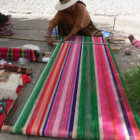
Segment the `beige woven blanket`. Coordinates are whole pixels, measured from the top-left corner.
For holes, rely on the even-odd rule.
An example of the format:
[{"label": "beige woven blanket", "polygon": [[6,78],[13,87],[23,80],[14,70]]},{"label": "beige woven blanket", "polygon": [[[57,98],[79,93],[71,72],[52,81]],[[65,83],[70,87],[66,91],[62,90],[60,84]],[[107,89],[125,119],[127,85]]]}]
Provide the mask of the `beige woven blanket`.
[{"label": "beige woven blanket", "polygon": [[0,99],[9,99],[14,100],[18,97],[17,96],[16,90],[19,84],[21,78],[21,74],[14,73],[10,72],[7,72],[3,70],[0,70]]}]

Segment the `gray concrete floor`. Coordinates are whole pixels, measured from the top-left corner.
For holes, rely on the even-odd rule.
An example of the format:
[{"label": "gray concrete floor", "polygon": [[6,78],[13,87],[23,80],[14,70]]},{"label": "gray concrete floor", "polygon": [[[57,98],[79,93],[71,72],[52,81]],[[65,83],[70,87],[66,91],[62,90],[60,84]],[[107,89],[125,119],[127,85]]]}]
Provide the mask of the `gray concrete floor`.
[{"label": "gray concrete floor", "polygon": [[[23,38],[38,39],[44,39],[44,36],[47,30],[48,23],[51,16],[50,17],[46,17],[41,15],[33,15],[13,14],[12,16],[12,20],[14,24],[14,28],[15,34],[13,37]],[[126,38],[126,41],[121,44],[113,44],[112,47],[121,47],[121,50],[114,53],[117,63],[122,74],[133,68],[136,64],[140,63],[140,49],[137,48],[133,46],[132,47],[130,43]],[[15,112],[10,121],[13,126],[14,124],[30,94],[35,85],[43,70],[46,65],[46,63],[40,63],[30,62],[23,66],[30,68],[32,68],[33,72],[32,77],[33,75],[32,82],[26,86],[18,101],[18,106]],[[115,26],[115,32],[117,32],[113,35],[116,37],[122,38],[124,37],[117,34],[116,33],[124,34],[127,36],[131,33],[133,33],[139,40],[140,38],[140,18],[132,17],[117,17],[116,23]],[[0,47],[19,47],[26,44],[31,44],[39,46],[40,50],[48,52],[52,52],[56,48],[54,47],[50,47],[44,42],[32,41],[26,40],[4,39],[0,38]],[[94,16],[96,17],[92,17],[93,21],[97,27],[102,28],[106,30],[111,30],[113,29],[114,17],[108,17]],[[0,136],[0,140],[33,140],[31,139],[37,140],[50,139],[52,140],[56,138],[51,138],[32,136],[27,136],[2,133],[1,131]],[[126,55],[125,56],[124,51],[126,47],[128,47],[132,50],[131,55]],[[11,63],[17,64],[19,64],[18,63],[14,61]]]}]

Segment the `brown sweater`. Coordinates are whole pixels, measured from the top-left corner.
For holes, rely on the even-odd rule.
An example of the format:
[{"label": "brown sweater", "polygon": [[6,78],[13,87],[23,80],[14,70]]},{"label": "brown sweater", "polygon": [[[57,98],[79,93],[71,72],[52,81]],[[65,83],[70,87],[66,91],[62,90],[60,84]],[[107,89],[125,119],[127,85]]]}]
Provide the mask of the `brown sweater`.
[{"label": "brown sweater", "polygon": [[78,31],[88,26],[89,23],[91,19],[89,14],[86,8],[83,4],[79,3],[76,3],[75,7],[76,5],[76,7],[74,12],[72,13],[70,13],[67,11],[66,10],[58,11],[52,20],[50,21],[48,29],[49,28],[50,28],[50,32],[52,32],[53,28],[58,25],[58,24],[61,19],[65,19],[71,24],[73,28],[71,32],[69,33],[72,35],[76,34]]}]

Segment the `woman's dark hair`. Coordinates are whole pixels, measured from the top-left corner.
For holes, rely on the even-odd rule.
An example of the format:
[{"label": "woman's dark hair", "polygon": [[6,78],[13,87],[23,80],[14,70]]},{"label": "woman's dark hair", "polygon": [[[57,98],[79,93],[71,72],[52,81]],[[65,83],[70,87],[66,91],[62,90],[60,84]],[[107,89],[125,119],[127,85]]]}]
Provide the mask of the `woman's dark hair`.
[{"label": "woman's dark hair", "polygon": [[2,25],[6,22],[8,21],[8,16],[4,15],[5,14],[0,13],[0,25]]}]

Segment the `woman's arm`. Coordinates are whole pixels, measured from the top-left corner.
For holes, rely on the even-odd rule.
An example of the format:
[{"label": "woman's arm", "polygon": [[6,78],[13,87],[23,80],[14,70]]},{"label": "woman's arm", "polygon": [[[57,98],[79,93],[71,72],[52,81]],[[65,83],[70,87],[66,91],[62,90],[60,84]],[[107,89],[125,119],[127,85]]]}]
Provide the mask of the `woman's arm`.
[{"label": "woman's arm", "polygon": [[62,16],[61,12],[57,12],[53,19],[51,20],[48,27],[46,36],[47,42],[47,43],[49,46],[53,46],[53,43],[54,41],[51,37],[52,32],[54,28],[54,27],[58,25],[58,23],[62,17]]}]

